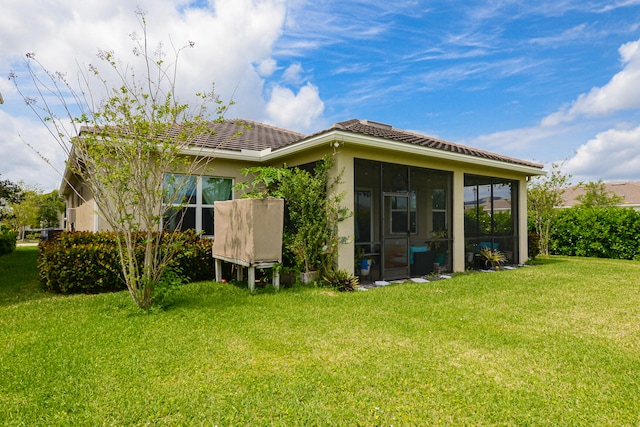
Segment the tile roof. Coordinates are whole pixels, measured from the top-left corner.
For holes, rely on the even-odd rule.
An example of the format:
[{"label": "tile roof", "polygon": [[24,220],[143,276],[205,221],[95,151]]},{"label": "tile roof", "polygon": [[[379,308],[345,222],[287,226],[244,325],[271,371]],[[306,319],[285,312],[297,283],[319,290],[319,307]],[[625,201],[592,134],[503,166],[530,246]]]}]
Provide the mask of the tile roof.
[{"label": "tile roof", "polygon": [[396,129],[389,125],[364,120],[352,119],[352,120],[341,122],[334,125],[331,129],[346,131],[390,140],[407,143],[450,152],[499,161],[514,164],[538,168],[542,169],[542,165],[474,148],[402,130]]},{"label": "tile roof", "polygon": [[[220,122],[212,121],[208,123],[211,132],[196,136],[191,142],[195,146],[209,148],[240,151],[241,150],[252,150],[261,151],[267,149],[277,149],[302,139],[306,136],[300,133],[245,119],[233,119]],[[166,136],[170,138],[176,135],[180,132],[182,125],[178,123],[166,132]],[[87,126],[82,126],[79,134],[91,132],[94,128]]]},{"label": "tile roof", "polygon": [[[266,149],[277,150],[294,144],[303,143],[316,137],[334,131],[346,132],[425,147],[469,156],[542,169],[542,165],[442,140],[394,128],[390,125],[364,120],[354,119],[337,123],[327,129],[308,135],[245,119],[234,119],[221,122],[210,122],[211,133],[207,135],[201,135],[192,142],[196,146],[233,151],[250,150],[261,151]],[[178,125],[168,133],[173,134],[179,131]],[[83,131],[89,131],[88,127]]]},{"label": "tile roof", "polygon": [[[640,206],[640,182],[604,182],[605,190],[620,196],[625,200],[618,206]],[[579,204],[577,197],[585,193],[585,189],[583,185],[577,185],[566,189],[563,195],[565,206],[569,207]]]},{"label": "tile roof", "polygon": [[300,140],[306,136],[303,134],[250,120],[238,119],[235,119],[222,122],[211,122],[210,126],[213,132],[205,137],[196,139],[195,144],[201,147],[239,151],[243,149],[261,151],[269,148],[274,150]]}]

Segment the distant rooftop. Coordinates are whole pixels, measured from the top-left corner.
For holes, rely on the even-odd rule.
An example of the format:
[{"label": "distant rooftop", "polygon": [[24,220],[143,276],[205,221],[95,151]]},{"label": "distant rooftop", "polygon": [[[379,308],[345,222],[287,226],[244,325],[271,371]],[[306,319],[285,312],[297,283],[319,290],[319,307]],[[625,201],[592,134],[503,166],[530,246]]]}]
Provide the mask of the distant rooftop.
[{"label": "distant rooftop", "polygon": [[[608,192],[621,196],[624,200],[619,206],[623,206],[635,207],[636,209],[640,209],[640,182],[635,182],[625,181],[623,182],[604,182],[605,187]],[[566,189],[563,195],[563,199],[566,207],[570,207],[579,204],[577,197],[584,194],[585,190],[584,186],[578,185]]]}]

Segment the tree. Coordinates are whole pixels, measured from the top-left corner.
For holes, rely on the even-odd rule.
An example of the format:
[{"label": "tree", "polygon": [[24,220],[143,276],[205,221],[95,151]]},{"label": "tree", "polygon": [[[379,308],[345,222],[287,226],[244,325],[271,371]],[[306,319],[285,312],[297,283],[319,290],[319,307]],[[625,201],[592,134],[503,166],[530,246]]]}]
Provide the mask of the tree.
[{"label": "tree", "polygon": [[22,193],[23,197],[19,203],[12,203],[10,206],[12,210],[13,214],[11,218],[7,220],[11,228],[16,232],[18,232],[18,239],[22,240],[24,239],[27,228],[38,228],[39,226],[37,215],[38,215],[38,208],[41,198],[41,196],[36,188],[29,188],[23,185]]},{"label": "tree", "polygon": [[562,196],[566,189],[570,184],[570,180],[571,176],[561,172],[561,164],[554,163],[550,173],[544,176],[536,177],[529,183],[528,192],[528,210],[530,221],[532,222],[534,229],[539,236],[540,255],[549,256],[549,244],[552,224],[558,213],[557,209],[563,205],[563,200]]},{"label": "tree", "polygon": [[60,215],[65,211],[65,204],[63,199],[59,194],[58,190],[53,190],[51,193],[42,195],[40,201],[38,208],[37,219],[41,228],[56,228],[60,226]]},{"label": "tree", "polygon": [[0,220],[2,220],[12,216],[11,209],[9,209],[9,204],[18,203],[22,200],[23,196],[22,190],[18,184],[14,183],[9,180],[0,180]]},{"label": "tree", "polygon": [[604,183],[601,179],[596,182],[581,183],[578,185],[584,187],[585,191],[584,193],[577,196],[576,199],[580,204],[582,206],[586,208],[602,208],[613,207],[623,202],[624,198],[612,192],[608,191]]},{"label": "tree", "polygon": [[[68,156],[67,168],[80,178],[91,190],[101,215],[118,235],[119,258],[125,282],[132,298],[139,307],[147,309],[153,303],[153,291],[167,276],[169,262],[179,248],[160,250],[161,220],[180,199],[187,180],[173,179],[166,184],[165,177],[169,171],[190,175],[206,173],[209,157],[202,156],[195,143],[201,138],[206,138],[213,132],[210,119],[215,112],[216,120],[221,120],[227,107],[212,90],[197,94],[197,105],[182,103],[176,98],[176,80],[178,59],[183,49],[194,46],[193,41],[180,48],[173,47],[173,56],[169,62],[163,44],[150,51],[145,13],[137,10],[142,35],[131,34],[134,43],[133,60],[141,63],[142,73],[138,75],[134,66],[122,63],[112,51],[99,50],[98,55],[107,73],[92,64],[86,72],[80,70],[78,86],[71,85],[64,74],[50,72],[31,54],[26,54],[31,80],[41,96],[42,106],[22,93],[13,72],[10,77],[20,92]],[[54,96],[65,108],[59,116],[47,100]],[[136,259],[136,251],[145,253],[141,264]],[[101,102],[97,102],[98,86],[105,96]],[[136,242],[141,232],[144,237],[140,248]],[[109,83],[108,73],[114,76],[115,84]]]}]

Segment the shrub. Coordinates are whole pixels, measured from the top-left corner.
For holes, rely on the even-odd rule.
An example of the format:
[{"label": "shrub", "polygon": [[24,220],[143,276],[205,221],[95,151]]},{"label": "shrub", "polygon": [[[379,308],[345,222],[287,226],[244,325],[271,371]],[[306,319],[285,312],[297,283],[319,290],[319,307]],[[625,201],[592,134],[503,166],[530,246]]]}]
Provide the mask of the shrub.
[{"label": "shrub", "polygon": [[482,248],[480,251],[480,256],[481,260],[485,262],[485,266],[493,268],[498,268],[502,266],[506,261],[506,257],[501,252],[496,249],[486,248]]},{"label": "shrub", "polygon": [[358,278],[351,273],[343,269],[328,269],[325,273],[320,282],[321,285],[331,287],[339,291],[353,291],[358,284]]},{"label": "shrub", "polygon": [[540,238],[539,234],[530,231],[528,234],[528,254],[531,259],[535,259],[540,253]]},{"label": "shrub", "polygon": [[625,208],[594,208],[574,207],[561,211],[554,224],[551,236],[551,252],[555,254],[620,259],[637,259],[640,255],[640,212]]},{"label": "shrub", "polygon": [[16,246],[17,233],[10,230],[4,230],[0,232],[0,255],[8,254],[15,250]]},{"label": "shrub", "polygon": [[[119,262],[116,235],[110,232],[63,232],[58,238],[40,243],[38,265],[40,283],[45,290],[62,293],[98,293],[125,290],[126,288]],[[186,281],[212,279],[214,272],[211,254],[212,240],[202,239],[193,231],[171,233],[172,239],[161,239],[162,245],[171,245],[178,250],[169,264],[168,272],[177,272]],[[141,264],[144,255],[143,244],[143,234],[135,236],[139,249],[135,252]]]}]

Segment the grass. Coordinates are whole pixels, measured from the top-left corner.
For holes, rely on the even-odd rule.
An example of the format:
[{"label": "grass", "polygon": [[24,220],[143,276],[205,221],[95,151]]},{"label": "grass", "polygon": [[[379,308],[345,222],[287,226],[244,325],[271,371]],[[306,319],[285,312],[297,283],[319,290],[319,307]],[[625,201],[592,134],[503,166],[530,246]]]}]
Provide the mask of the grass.
[{"label": "grass", "polygon": [[509,271],[463,275],[431,283],[395,285],[365,292],[337,293],[323,288],[287,288],[276,294],[267,287],[253,295],[234,285],[205,282],[184,286],[177,293],[175,304],[166,311],[146,314],[135,309],[126,292],[105,295],[55,296],[37,291],[34,248],[20,248],[16,253],[0,258],[0,421],[8,426],[67,425],[79,426],[122,425],[180,426],[185,425],[363,425],[639,425],[640,416],[640,262],[555,257],[539,266]]}]

